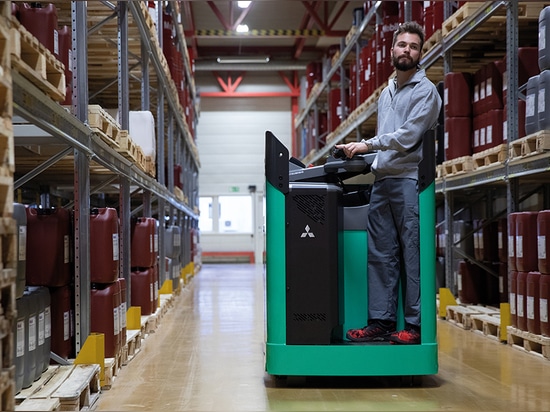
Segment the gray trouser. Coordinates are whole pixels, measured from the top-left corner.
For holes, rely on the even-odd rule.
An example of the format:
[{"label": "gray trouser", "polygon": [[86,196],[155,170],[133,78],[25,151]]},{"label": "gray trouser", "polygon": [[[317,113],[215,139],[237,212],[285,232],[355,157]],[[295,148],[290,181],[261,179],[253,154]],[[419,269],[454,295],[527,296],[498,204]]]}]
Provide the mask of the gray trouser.
[{"label": "gray trouser", "polygon": [[403,304],[404,308],[405,322],[411,325],[420,326],[420,270],[418,185],[416,180],[408,179],[387,178],[374,183],[371,195],[368,219],[368,279],[369,319],[390,320],[395,322],[398,300],[398,289],[400,274],[404,274],[404,286],[405,292]]}]

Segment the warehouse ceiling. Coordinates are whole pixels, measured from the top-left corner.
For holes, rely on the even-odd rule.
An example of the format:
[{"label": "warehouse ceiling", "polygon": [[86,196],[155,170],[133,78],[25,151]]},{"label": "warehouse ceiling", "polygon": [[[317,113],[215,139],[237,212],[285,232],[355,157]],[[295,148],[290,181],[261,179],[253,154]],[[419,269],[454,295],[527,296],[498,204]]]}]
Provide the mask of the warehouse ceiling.
[{"label": "warehouse ceiling", "polygon": [[[249,69],[265,70],[296,67],[304,67],[307,62],[320,59],[331,45],[339,46],[341,41],[348,33],[352,25],[354,9],[363,7],[363,1],[338,1],[260,0],[252,1],[247,8],[239,8],[237,1],[222,0],[216,1],[182,0],[180,4],[182,15],[182,25],[187,43],[195,58],[197,70],[226,70],[239,64],[248,64]],[[248,33],[239,32],[239,25],[247,25]],[[231,63],[218,63],[228,59]],[[257,58],[263,62],[254,64]],[[239,59],[245,59],[247,63],[242,63]]]}]

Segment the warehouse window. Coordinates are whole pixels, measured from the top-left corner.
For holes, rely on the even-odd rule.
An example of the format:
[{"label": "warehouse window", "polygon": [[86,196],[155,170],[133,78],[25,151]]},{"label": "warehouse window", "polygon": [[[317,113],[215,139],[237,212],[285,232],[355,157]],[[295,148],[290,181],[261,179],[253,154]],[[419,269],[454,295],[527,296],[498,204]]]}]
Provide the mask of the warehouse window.
[{"label": "warehouse window", "polygon": [[253,217],[252,208],[252,197],[248,195],[236,195],[234,196],[225,196],[203,197],[199,199],[200,214],[199,225],[201,232],[228,233],[251,233],[253,224],[252,221]]}]

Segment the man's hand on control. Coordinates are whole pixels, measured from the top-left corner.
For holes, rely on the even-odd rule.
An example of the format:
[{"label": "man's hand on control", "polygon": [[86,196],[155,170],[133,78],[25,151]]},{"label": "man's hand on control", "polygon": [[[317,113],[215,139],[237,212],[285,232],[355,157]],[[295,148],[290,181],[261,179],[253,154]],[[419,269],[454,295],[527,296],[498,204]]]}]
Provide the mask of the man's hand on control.
[{"label": "man's hand on control", "polygon": [[372,150],[371,145],[364,141],[359,142],[354,142],[343,144],[335,145],[336,148],[343,149],[347,157],[351,158],[355,155],[359,154],[366,153]]}]

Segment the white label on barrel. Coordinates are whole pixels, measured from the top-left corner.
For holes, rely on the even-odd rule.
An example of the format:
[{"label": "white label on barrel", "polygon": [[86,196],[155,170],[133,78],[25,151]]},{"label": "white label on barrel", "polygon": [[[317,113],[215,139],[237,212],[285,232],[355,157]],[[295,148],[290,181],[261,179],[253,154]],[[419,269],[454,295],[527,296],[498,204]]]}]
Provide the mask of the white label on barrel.
[{"label": "white label on barrel", "polygon": [[119,315],[119,308],[118,306],[114,308],[113,309],[114,330],[114,335],[118,335],[120,330]]},{"label": "white label on barrel", "polygon": [[16,347],[16,357],[20,357],[24,355],[25,349],[25,335],[24,331],[25,327],[25,322],[24,320],[20,320],[18,321],[17,322],[17,326]]},{"label": "white label on barrel", "polygon": [[535,94],[528,94],[526,100],[526,117],[533,117],[535,113]]},{"label": "white label on barrel", "polygon": [[121,324],[122,328],[126,328],[127,324],[126,315],[126,302],[122,302],[120,307],[121,319]]},{"label": "white label on barrel", "polygon": [[545,35],[546,31],[546,27],[544,24],[539,26],[539,37],[538,41],[539,47],[539,51],[545,50],[546,46],[546,37]]},{"label": "white label on barrel", "polygon": [[533,320],[535,319],[534,297],[532,296],[527,296],[526,308],[527,310],[527,318]]},{"label": "white label on barrel", "polygon": [[68,311],[63,313],[63,330],[64,336],[63,340],[65,341],[69,340],[70,336],[70,315]]},{"label": "white label on barrel", "polygon": [[69,235],[65,235],[64,238],[64,262],[65,264],[69,263],[70,259],[70,246]]},{"label": "white label on barrel", "polygon": [[510,235],[509,237],[508,235],[508,253],[509,257],[514,257],[514,236]]},{"label": "white label on barrel", "polygon": [[538,258],[541,259],[546,259],[546,239],[545,235],[543,235],[537,237],[538,243]]},{"label": "white label on barrel", "polygon": [[541,298],[539,302],[540,308],[540,321],[546,323],[548,322],[548,304],[547,299],[543,299]]},{"label": "white label on barrel", "polygon": [[18,260],[21,261],[26,261],[26,254],[27,232],[27,226],[21,226],[19,227],[18,252]]},{"label": "white label on barrel", "polygon": [[463,275],[459,274],[457,276],[457,287],[460,292],[462,289],[462,276]]},{"label": "white label on barrel", "polygon": [[449,133],[447,130],[444,134],[444,148],[447,149],[449,148]]},{"label": "white label on barrel", "polygon": [[158,252],[159,248],[158,234],[155,233],[154,238],[154,248],[153,250],[155,253]]},{"label": "white label on barrel", "polygon": [[486,143],[488,144],[492,144],[493,139],[492,138],[492,125],[488,125],[486,129]]},{"label": "white label on barrel", "polygon": [[545,99],[546,95],[545,88],[540,88],[538,94],[538,113],[545,113]]},{"label": "white label on barrel", "polygon": [[29,317],[28,326],[29,330],[28,331],[29,338],[28,347],[28,352],[32,351],[36,349],[37,337],[37,333],[36,316],[31,316]]},{"label": "white label on barrel", "polygon": [[511,292],[510,293],[510,300],[509,298],[510,304],[510,313],[514,315],[516,314],[516,297],[515,293]]},{"label": "white label on barrel", "polygon": [[521,235],[517,235],[516,238],[516,257],[521,258],[523,257],[523,236]]},{"label": "white label on barrel", "polygon": [[499,276],[499,293],[503,293],[504,291],[504,278],[503,276]]},{"label": "white label on barrel", "polygon": [[520,317],[524,317],[524,296],[520,294],[518,294],[517,297],[517,315]]},{"label": "white label on barrel", "polygon": [[445,88],[444,91],[444,105],[447,106],[449,102],[448,93],[448,88]]},{"label": "white label on barrel", "polygon": [[474,147],[479,147],[480,143],[480,131],[479,129],[475,129],[474,132]]},{"label": "white label on barrel", "polygon": [[118,233],[114,233],[112,236],[113,250],[113,261],[118,261],[119,259],[119,238]]},{"label": "white label on barrel", "polygon": [[474,99],[473,97],[474,102],[478,102],[479,100],[479,84],[476,84],[474,87]]},{"label": "white label on barrel", "polygon": [[45,339],[47,339],[51,337],[51,313],[50,306],[47,306],[45,309],[44,314],[45,312],[45,330],[44,328]]},{"label": "white label on barrel", "polygon": [[181,236],[177,232],[173,238],[173,246],[175,247],[179,247],[181,244]]},{"label": "white label on barrel", "polygon": [[479,90],[480,95],[480,97],[479,95],[480,100],[484,100],[486,97],[486,82],[485,80],[481,82],[480,87],[480,92]]},{"label": "white label on barrel", "polygon": [[498,249],[502,249],[503,247],[503,232],[499,230],[497,238],[498,240]]},{"label": "white label on barrel", "polygon": [[151,234],[150,237],[150,252],[152,253],[154,250],[154,235]]},{"label": "white label on barrel", "polygon": [[154,282],[154,298],[155,300],[158,299],[158,295],[159,295],[158,291],[158,286],[157,282]]},{"label": "white label on barrel", "polygon": [[153,301],[154,299],[154,287],[153,283],[150,283],[150,301]]},{"label": "white label on barrel", "polygon": [[38,346],[42,346],[44,344],[45,340],[45,317],[44,312],[40,312],[38,318]]},{"label": "white label on barrel", "polygon": [[492,95],[492,78],[488,78],[487,80],[486,87],[486,96],[488,97]]}]

